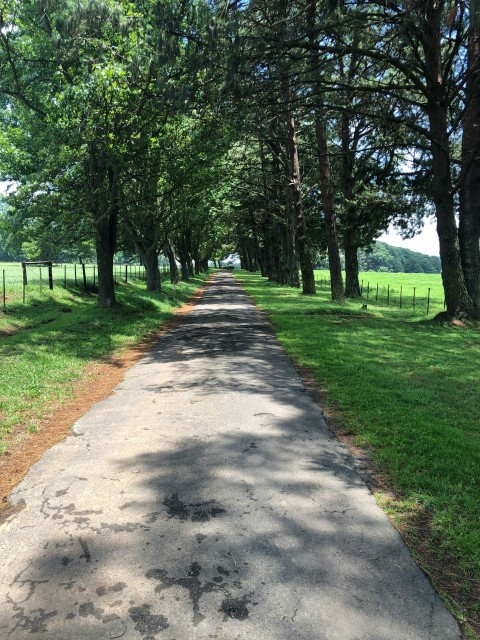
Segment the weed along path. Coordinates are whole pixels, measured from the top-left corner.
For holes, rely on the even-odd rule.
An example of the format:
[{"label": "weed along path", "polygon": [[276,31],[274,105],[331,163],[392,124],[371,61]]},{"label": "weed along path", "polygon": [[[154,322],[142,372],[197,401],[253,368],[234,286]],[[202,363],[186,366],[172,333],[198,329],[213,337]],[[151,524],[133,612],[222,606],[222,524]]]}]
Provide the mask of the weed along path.
[{"label": "weed along path", "polygon": [[14,503],[25,506],[0,527],[0,638],[7,640],[102,640],[121,638],[128,640],[457,640],[462,637],[453,618],[448,614],[354,468],[354,461],[330,434],[314,401],[309,397],[284,351],[277,343],[268,324],[228,273],[217,275],[193,311],[129,371],[110,397],[94,406],[75,424],[74,434],[46,453],[12,494]]}]

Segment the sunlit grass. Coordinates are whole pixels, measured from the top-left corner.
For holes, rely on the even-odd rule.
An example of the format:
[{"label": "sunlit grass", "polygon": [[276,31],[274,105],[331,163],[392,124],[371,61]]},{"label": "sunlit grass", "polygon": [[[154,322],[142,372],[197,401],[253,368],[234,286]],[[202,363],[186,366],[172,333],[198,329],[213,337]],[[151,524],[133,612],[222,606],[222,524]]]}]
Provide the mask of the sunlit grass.
[{"label": "sunlit grass", "polygon": [[[425,317],[429,306],[429,315],[435,315],[444,309],[444,297],[441,274],[407,273],[372,272],[360,272],[359,279],[362,291],[362,302],[377,308],[385,307],[389,314],[396,311],[400,311],[400,317],[406,317],[404,313],[420,317]],[[319,287],[319,291],[327,293],[329,289],[329,272],[324,270],[317,270],[314,275]],[[430,304],[427,303],[430,294]]]}]

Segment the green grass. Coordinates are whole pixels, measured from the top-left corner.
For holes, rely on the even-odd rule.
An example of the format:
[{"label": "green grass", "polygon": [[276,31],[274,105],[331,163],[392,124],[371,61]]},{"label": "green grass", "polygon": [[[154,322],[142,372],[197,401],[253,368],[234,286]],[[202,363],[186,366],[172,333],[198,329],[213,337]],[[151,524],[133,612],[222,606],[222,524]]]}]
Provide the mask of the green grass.
[{"label": "green grass", "polygon": [[[362,288],[364,301],[369,305],[377,305],[391,308],[391,310],[400,309],[400,301],[402,307],[400,315],[404,317],[404,313],[410,313],[415,316],[425,316],[427,309],[428,292],[430,288],[430,298],[429,313],[435,315],[444,309],[444,297],[441,274],[405,273],[360,272],[359,279]],[[327,292],[329,289],[329,272],[324,270],[317,270],[314,277],[319,284],[319,290]]]},{"label": "green grass", "polygon": [[[0,310],[3,310],[3,279],[5,275],[5,286],[7,310],[10,303],[14,302],[23,301],[23,274],[21,262],[0,262]],[[54,263],[52,267],[52,273],[54,289],[77,287],[83,288],[83,272],[81,264],[60,264]],[[46,292],[48,288],[48,266],[27,266],[27,273],[26,302],[35,298],[37,294]],[[127,281],[144,280],[144,268],[137,265],[128,265]],[[94,285],[97,279],[97,266],[93,264],[85,264],[85,276],[88,288]],[[125,283],[126,265],[115,265],[114,274],[117,282]]]},{"label": "green grass", "polygon": [[96,307],[96,295],[84,293],[77,289],[56,288],[51,292],[44,288],[41,294],[38,289],[29,293],[27,304],[23,304],[20,296],[11,296],[8,301],[6,314],[0,312],[0,453],[6,449],[5,438],[15,424],[33,430],[52,402],[62,401],[71,394],[71,382],[80,379],[91,362],[118,352],[138,342],[172,315],[175,307],[179,305],[200,286],[206,276],[197,276],[188,283],[181,283],[174,291],[169,283],[163,283],[163,292],[159,294],[147,293],[143,282],[138,281],[117,286],[117,295],[120,305],[116,310],[102,310]]},{"label": "green grass", "polygon": [[[431,525],[428,542],[430,551],[441,561],[446,559],[475,581],[480,581],[480,326],[458,327],[426,319],[424,312],[368,304],[367,312],[361,310],[362,300],[336,304],[330,301],[328,292],[323,290],[315,297],[304,297],[296,290],[270,283],[255,274],[236,272],[237,277],[259,306],[268,312],[279,340],[297,362],[310,368],[322,389],[326,389],[327,403],[334,407],[344,429],[355,434],[357,443],[368,447],[375,464],[385,472],[398,497],[389,507],[401,518],[420,509],[428,514]],[[402,280],[430,282],[438,277],[419,274],[368,274],[374,283],[377,276],[387,276],[392,286],[398,286]],[[456,593],[460,598],[472,585],[467,578]],[[470,615],[480,616],[480,610],[474,608]]]}]

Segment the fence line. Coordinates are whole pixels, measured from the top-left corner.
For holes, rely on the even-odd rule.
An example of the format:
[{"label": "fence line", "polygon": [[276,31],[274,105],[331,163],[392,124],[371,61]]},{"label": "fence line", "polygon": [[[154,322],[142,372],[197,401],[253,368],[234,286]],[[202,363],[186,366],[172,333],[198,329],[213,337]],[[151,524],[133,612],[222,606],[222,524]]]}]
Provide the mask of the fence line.
[{"label": "fence line", "polygon": [[[8,269],[2,268],[1,280],[2,298],[2,304],[1,309],[6,312],[9,298],[21,298],[24,304],[27,299],[27,294],[35,292],[42,294],[48,289],[48,277],[45,281],[45,267],[39,266],[27,265],[26,272],[22,272],[22,264],[12,263]],[[93,263],[73,263],[64,264],[58,263],[53,265],[52,271],[53,278],[52,287],[73,288],[78,288],[88,291],[96,290],[98,282],[98,266]],[[136,264],[114,264],[113,269],[114,283],[116,284],[147,280],[144,266]],[[162,277],[168,277],[169,269],[166,264],[159,267]]]},{"label": "fence line", "polygon": [[[374,298],[376,303],[384,301],[388,306],[403,308],[408,308],[410,301],[412,310],[415,310],[419,307],[424,307],[427,315],[430,311],[431,307],[439,307],[446,308],[445,299],[432,298],[431,287],[426,287],[425,296],[418,296],[419,287],[414,286],[410,296],[404,291],[404,285],[400,285],[400,289],[394,289],[388,284],[381,286],[376,282],[372,287],[368,280],[366,284],[362,279],[360,288],[361,298],[367,301]],[[330,290],[331,286],[331,280],[326,278],[321,278],[315,281],[316,285],[321,289]]]}]

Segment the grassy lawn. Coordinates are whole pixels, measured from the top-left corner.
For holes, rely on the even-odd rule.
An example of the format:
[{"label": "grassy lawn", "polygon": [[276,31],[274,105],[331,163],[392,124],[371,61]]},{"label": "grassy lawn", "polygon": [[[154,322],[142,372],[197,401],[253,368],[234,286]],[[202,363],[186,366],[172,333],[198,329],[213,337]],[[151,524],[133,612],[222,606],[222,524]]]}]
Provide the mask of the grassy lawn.
[{"label": "grassy lawn", "polygon": [[180,305],[200,286],[207,276],[203,275],[191,279],[190,283],[181,283],[174,291],[169,283],[163,283],[163,292],[157,295],[146,292],[144,283],[138,280],[118,285],[116,293],[121,306],[113,311],[101,310],[96,307],[96,296],[77,289],[57,287],[51,292],[44,286],[41,294],[38,287],[29,288],[26,305],[22,303],[22,296],[11,286],[7,302],[7,313],[0,312],[0,453],[6,449],[5,437],[16,424],[35,431],[37,420],[42,417],[52,402],[65,400],[72,392],[70,383],[83,377],[86,368],[91,362],[118,352],[138,342],[147,334],[157,329],[162,322],[171,317],[175,308]]},{"label": "grassy lawn", "polygon": [[[368,448],[374,464],[385,475],[397,498],[378,493],[377,497],[409,540],[422,566],[433,578],[453,608],[453,601],[460,605],[459,617],[468,620],[480,631],[480,429],[480,326],[459,327],[426,319],[425,310],[399,309],[369,301],[367,312],[360,309],[364,300],[337,304],[331,302],[327,291],[323,289],[314,297],[304,297],[296,290],[268,282],[255,273],[235,272],[236,276],[258,305],[268,313],[280,341],[295,361],[311,369],[319,386],[326,391],[326,401],[339,418],[343,430],[354,434],[356,443]],[[392,286],[399,287],[401,278],[434,283],[439,277],[420,274],[370,274],[370,283],[378,276],[387,276]]]}]

